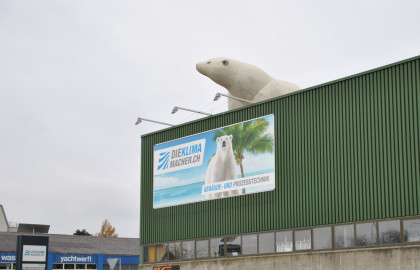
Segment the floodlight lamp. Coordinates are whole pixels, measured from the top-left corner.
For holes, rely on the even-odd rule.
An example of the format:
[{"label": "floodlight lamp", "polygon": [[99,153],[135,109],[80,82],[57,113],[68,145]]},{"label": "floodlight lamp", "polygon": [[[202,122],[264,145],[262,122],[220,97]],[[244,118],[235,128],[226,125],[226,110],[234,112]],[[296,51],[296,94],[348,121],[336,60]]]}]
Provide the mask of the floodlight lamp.
[{"label": "floodlight lamp", "polygon": [[148,119],[142,118],[138,118],[137,122],[134,124],[137,125],[139,124],[143,121],[151,122],[164,125],[171,126],[175,126],[172,124],[170,124],[158,121]]},{"label": "floodlight lamp", "polygon": [[196,113],[202,114],[210,116],[211,114],[204,112],[190,109],[181,107],[175,106],[172,111],[172,114],[176,113],[179,110],[183,110],[191,112]]},{"label": "floodlight lamp", "polygon": [[217,100],[222,96],[232,99],[238,100],[243,102],[250,103],[250,104],[254,103],[254,102],[240,98],[230,95],[228,95],[221,93],[217,93],[214,99],[215,102]]}]

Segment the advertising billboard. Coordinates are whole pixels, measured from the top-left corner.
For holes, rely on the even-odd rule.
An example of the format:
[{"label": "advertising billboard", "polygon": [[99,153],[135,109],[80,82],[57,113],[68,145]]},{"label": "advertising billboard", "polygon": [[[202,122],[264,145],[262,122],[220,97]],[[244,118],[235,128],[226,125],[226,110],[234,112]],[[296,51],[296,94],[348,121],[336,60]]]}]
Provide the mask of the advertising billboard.
[{"label": "advertising billboard", "polygon": [[154,146],[153,175],[153,208],[160,208],[183,204],[249,194],[252,193],[269,191],[275,189],[275,164],[274,145],[275,141],[274,126],[274,114],[223,127],[202,133],[159,144]]},{"label": "advertising billboard", "polygon": [[46,246],[34,245],[23,245],[23,254],[22,261],[41,262],[45,262],[46,260],[47,253],[46,252],[47,248]]}]

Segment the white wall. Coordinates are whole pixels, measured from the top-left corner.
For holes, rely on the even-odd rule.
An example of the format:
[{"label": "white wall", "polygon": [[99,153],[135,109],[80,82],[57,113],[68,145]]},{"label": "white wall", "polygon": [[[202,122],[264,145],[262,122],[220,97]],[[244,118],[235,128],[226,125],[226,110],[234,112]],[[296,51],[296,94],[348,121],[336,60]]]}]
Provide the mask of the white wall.
[{"label": "white wall", "polygon": [[8,222],[2,205],[0,205],[0,232],[8,232]]}]

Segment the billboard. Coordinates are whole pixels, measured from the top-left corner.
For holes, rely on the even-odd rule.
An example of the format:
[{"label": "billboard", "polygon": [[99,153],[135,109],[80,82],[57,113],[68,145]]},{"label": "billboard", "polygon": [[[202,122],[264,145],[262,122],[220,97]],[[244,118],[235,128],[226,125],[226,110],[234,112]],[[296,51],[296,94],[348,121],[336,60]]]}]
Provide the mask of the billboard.
[{"label": "billboard", "polygon": [[269,191],[275,189],[275,153],[274,114],[258,118],[171,141],[159,144],[154,146],[153,175],[153,208],[160,208],[183,204],[249,194],[252,193]]},{"label": "billboard", "polygon": [[47,253],[46,252],[47,248],[46,246],[36,245],[23,245],[23,252],[22,261],[39,262],[45,262],[46,260]]},{"label": "billboard", "polygon": [[45,236],[37,236],[21,235],[17,236],[16,261],[16,269],[19,270],[25,269],[38,270],[45,270],[48,263],[48,250],[49,238]]}]

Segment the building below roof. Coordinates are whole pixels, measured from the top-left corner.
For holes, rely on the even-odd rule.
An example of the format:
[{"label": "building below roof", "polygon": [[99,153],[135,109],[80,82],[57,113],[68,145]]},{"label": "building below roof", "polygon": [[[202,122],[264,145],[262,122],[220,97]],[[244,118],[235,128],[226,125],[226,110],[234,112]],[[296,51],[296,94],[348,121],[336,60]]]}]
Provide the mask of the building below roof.
[{"label": "building below roof", "polygon": [[[139,238],[121,238],[78,235],[70,235],[48,234],[50,225],[20,223],[12,226],[8,221],[2,205],[0,205],[0,269],[16,269],[16,252],[18,236],[23,235],[48,237],[48,256],[47,265],[39,266],[31,270],[55,270],[59,269],[72,270],[112,270],[113,266],[117,270],[132,270],[136,269],[139,263]],[[117,259],[119,265],[119,266],[114,266]]]},{"label": "building below roof", "polygon": [[[132,270],[136,269],[139,263],[139,238],[110,238],[94,236],[70,235],[46,234],[35,234],[34,236],[45,236],[49,238],[48,251],[48,260],[47,267],[41,268],[47,270],[59,269],[74,270],[78,270],[82,269],[91,270],[112,270],[110,266],[109,260],[118,260],[117,266],[115,266],[115,270]],[[0,232],[0,269],[14,269],[16,266],[16,255],[17,239],[19,235],[26,235],[33,236],[32,234]]]},{"label": "building below roof", "polygon": [[[139,256],[139,238],[110,238],[94,236],[67,235],[49,234],[34,234],[37,236],[49,236],[49,250],[55,253],[68,254],[93,254],[116,255],[120,255]],[[27,235],[29,234],[15,233],[8,233],[0,232],[0,252],[16,252],[16,241],[18,235]]]}]

